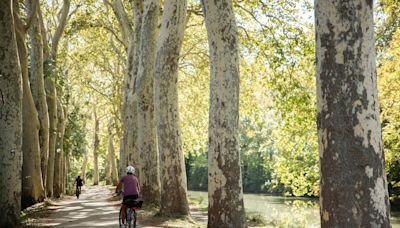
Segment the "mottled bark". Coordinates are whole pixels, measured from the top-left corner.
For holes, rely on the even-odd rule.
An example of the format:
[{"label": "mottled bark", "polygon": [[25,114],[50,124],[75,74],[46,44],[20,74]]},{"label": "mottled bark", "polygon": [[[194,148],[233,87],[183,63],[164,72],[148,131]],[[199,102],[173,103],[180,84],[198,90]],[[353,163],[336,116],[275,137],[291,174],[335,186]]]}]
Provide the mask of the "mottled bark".
[{"label": "mottled bark", "polygon": [[140,171],[141,189],[142,197],[147,204],[159,205],[160,199],[160,186],[159,163],[159,158],[157,146],[156,131],[154,115],[154,100],[153,81],[155,60],[156,48],[157,28],[159,16],[159,6],[160,2],[157,0],[145,0],[141,32],[141,38],[139,47],[140,56],[138,72],[136,84],[137,104],[137,110],[138,148],[140,156],[140,162],[142,166]]},{"label": "mottled bark", "polygon": [[98,162],[98,158],[99,140],[99,135],[98,137],[99,131],[99,119],[98,119],[96,110],[94,110],[94,122],[95,120],[94,126],[93,153],[94,170],[93,179],[93,185],[98,185],[99,183],[99,177]]},{"label": "mottled bark", "polygon": [[12,12],[12,0],[0,1],[0,57],[0,89],[0,182],[0,210],[2,214],[0,217],[0,227],[19,227],[19,223],[21,207],[21,181],[22,157],[22,80],[15,37],[15,31]]},{"label": "mottled bark", "polygon": [[22,180],[22,189],[21,204],[23,208],[27,207],[33,204],[41,201],[45,198],[40,165],[41,164],[40,157],[39,134],[39,124],[38,115],[35,107],[29,82],[28,69],[28,55],[25,40],[28,27],[24,25],[19,16],[18,2],[14,2],[14,16],[16,31],[16,38],[22,75],[23,87],[23,141],[22,145],[23,157]]},{"label": "mottled bark", "polygon": [[155,86],[155,97],[156,119],[161,163],[161,202],[160,213],[163,215],[174,214],[185,215],[189,214],[189,209],[187,197],[187,183],[184,160],[183,150],[179,120],[178,95],[177,85],[178,79],[178,67],[179,55],[182,44],[186,21],[186,12],[187,4],[186,0],[165,0],[164,5],[160,36],[158,43],[155,70],[154,84]]},{"label": "mottled bark", "polygon": [[389,205],[380,125],[377,92],[374,40],[373,0],[335,1],[315,0],[316,36],[317,84],[317,121],[319,145],[319,154],[321,166],[320,198],[321,227],[390,227],[389,214]]},{"label": "mottled bark", "polygon": [[45,79],[46,96],[46,100],[48,105],[49,121],[49,152],[47,172],[46,187],[46,193],[48,197],[53,197],[54,169],[55,155],[56,149],[57,127],[57,97],[56,93],[55,84],[51,79]]},{"label": "mottled bark", "polygon": [[231,0],[214,1],[210,0],[202,0],[203,11],[205,18],[210,54],[210,101],[209,124],[208,179],[208,193],[209,197],[208,216],[208,227],[246,227],[245,213],[243,202],[243,193],[241,177],[239,145],[239,71],[238,38],[235,17]]},{"label": "mottled bark", "polygon": [[135,91],[135,82],[137,75],[139,60],[139,53],[140,49],[138,47],[140,43],[141,28],[143,9],[143,0],[132,0],[132,6],[134,18],[134,28],[130,30],[130,39],[128,51],[127,71],[124,80],[124,99],[122,112],[123,124],[123,134],[120,152],[120,172],[124,175],[125,169],[128,165],[132,165],[136,166],[139,158],[138,154],[137,143],[137,101]]},{"label": "mottled bark", "polygon": [[[139,60],[140,54],[140,50],[139,46],[140,42],[143,11],[143,0],[133,0],[132,4],[134,19],[134,27],[133,32],[131,36],[131,41],[129,49],[128,70],[130,81],[131,88],[129,92],[128,106],[127,115],[128,119],[128,123],[127,146],[126,146],[128,153],[127,160],[128,164],[137,167],[139,166],[139,160],[140,160],[137,143],[137,96],[135,87],[138,73]],[[139,168],[137,174],[140,174]]]},{"label": "mottled bark", "polygon": [[55,155],[54,170],[53,191],[53,196],[55,197],[59,197],[63,194],[62,185],[63,180],[64,158],[63,141],[65,129],[65,119],[64,108],[61,103],[59,99],[57,99],[57,118],[58,122],[57,129],[57,139]]},{"label": "mottled bark", "polygon": [[36,12],[32,12],[33,8],[32,3],[35,0],[30,0],[30,11],[36,15],[32,21],[32,25],[30,30],[31,50],[30,54],[31,56],[31,70],[30,79],[33,99],[34,99],[36,109],[38,113],[39,119],[39,139],[40,149],[41,165],[42,179],[45,189],[46,187],[46,182],[49,147],[49,123],[48,108],[46,100],[46,96],[44,82],[43,63],[43,44],[42,33],[38,17],[39,6],[37,7]]}]

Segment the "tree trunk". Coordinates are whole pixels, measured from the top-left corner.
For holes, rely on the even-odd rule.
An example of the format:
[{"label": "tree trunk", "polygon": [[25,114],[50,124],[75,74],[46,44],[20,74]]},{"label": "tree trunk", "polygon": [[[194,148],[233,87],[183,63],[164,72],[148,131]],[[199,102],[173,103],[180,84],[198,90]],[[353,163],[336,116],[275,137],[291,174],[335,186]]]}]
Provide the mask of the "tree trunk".
[{"label": "tree trunk", "polygon": [[138,148],[140,156],[141,167],[140,174],[141,193],[144,201],[151,205],[159,205],[160,199],[160,186],[159,163],[159,158],[157,146],[156,132],[154,114],[154,101],[153,80],[156,46],[157,28],[159,16],[159,0],[146,0],[145,3],[141,32],[140,49],[140,58],[136,85],[137,101],[137,118],[138,140]]},{"label": "tree trunk", "polygon": [[112,126],[110,123],[108,126],[108,148],[107,161],[108,159],[106,174],[106,183],[107,185],[111,184],[115,185],[115,183],[118,184],[118,179],[116,174],[115,159],[115,155],[113,141]]},{"label": "tree trunk", "polygon": [[[31,12],[37,14],[33,20],[32,25],[30,30],[31,50],[31,71],[30,80],[31,84],[32,94],[39,117],[39,138],[40,150],[41,164],[42,180],[45,188],[46,188],[46,184],[47,168],[49,152],[49,123],[48,108],[46,100],[46,96],[44,83],[43,64],[43,41],[41,35],[42,33],[38,18],[38,12]],[[30,9],[32,11],[32,0],[31,0]],[[36,11],[39,11],[38,7]]]},{"label": "tree trunk", "polygon": [[88,153],[87,149],[85,149],[84,153],[83,164],[82,162],[81,173],[81,178],[86,184],[86,171],[88,160]]},{"label": "tree trunk", "polygon": [[55,197],[61,197],[62,193],[63,193],[62,189],[63,175],[64,164],[63,159],[64,157],[63,142],[65,126],[65,120],[64,109],[59,99],[57,99],[57,117],[58,121],[57,134],[57,143],[55,156],[54,169],[54,174],[53,187],[54,191],[53,193]]},{"label": "tree trunk", "polygon": [[[128,123],[127,121],[128,127],[127,126],[128,131],[126,144],[126,148],[128,152],[126,161],[128,162],[125,167],[128,165],[132,165],[138,168],[140,159],[138,150],[137,139],[137,96],[135,87],[138,73],[138,69],[140,54],[140,47],[139,49],[140,41],[143,11],[143,0],[134,0],[132,4],[134,19],[134,27],[129,48],[128,65],[128,72],[130,80],[131,87],[129,92],[128,107],[127,113]],[[137,169],[137,174],[141,175],[140,174],[140,169]]]},{"label": "tree trunk", "polygon": [[64,194],[65,192],[65,180],[66,172],[65,174],[66,166],[66,154],[64,150],[64,140],[66,124],[67,114],[67,107],[64,107],[63,110],[63,116],[61,133],[60,140],[60,147],[62,151],[62,162],[61,171],[62,169],[61,176],[61,193]]},{"label": "tree trunk", "polygon": [[23,89],[23,138],[22,145],[23,157],[22,180],[22,196],[21,203],[23,209],[38,202],[42,201],[45,197],[42,179],[39,140],[39,122],[37,112],[34,103],[29,83],[28,68],[28,57],[27,48],[25,42],[27,27],[23,24],[18,15],[19,13],[18,2],[14,2],[14,15],[16,30],[16,38],[22,75]]},{"label": "tree trunk", "polygon": [[210,106],[209,121],[208,184],[209,205],[208,208],[208,227],[246,227],[240,164],[239,141],[239,73],[238,38],[237,29],[231,0],[211,1],[213,0],[202,0],[208,37],[210,56]]},{"label": "tree trunk", "polygon": [[52,39],[51,44],[51,50],[49,51],[47,44],[47,39],[43,21],[40,9],[40,7],[38,8],[40,21],[42,32],[42,37],[44,45],[43,55],[44,55],[46,70],[49,74],[45,80],[46,98],[48,106],[49,120],[49,156],[48,165],[46,190],[49,197],[53,196],[54,174],[54,168],[55,154],[57,135],[57,95],[55,85],[54,77],[56,72],[57,56],[58,44],[60,40],[68,19],[68,15],[70,7],[70,0],[64,0],[63,5],[61,12],[60,21]]},{"label": "tree trunk", "polygon": [[0,1],[0,13],[1,17],[0,24],[0,57],[0,76],[0,92],[1,96],[0,103],[0,156],[1,160],[0,165],[0,210],[2,214],[0,217],[0,227],[19,227],[21,204],[21,182],[22,158],[22,80],[15,37],[15,31],[11,5],[12,1],[9,0],[5,1]]},{"label": "tree trunk", "polygon": [[[115,151],[113,149],[111,152],[111,180],[113,185],[115,186],[119,183],[118,172],[117,168],[116,161]],[[117,131],[118,133],[118,128]],[[115,119],[116,121],[116,118]],[[113,147],[114,149],[114,146]]]},{"label": "tree trunk", "polygon": [[93,154],[94,164],[94,170],[93,185],[98,185],[99,183],[99,178],[98,161],[98,157],[99,139],[98,133],[99,131],[99,121],[98,119],[96,110],[94,110],[95,129],[94,134]]},{"label": "tree trunk", "polygon": [[69,158],[68,158],[66,153],[64,151],[64,160],[63,158],[64,163],[63,176],[62,174],[63,178],[62,189],[63,194],[66,194],[67,193],[68,185],[68,179],[67,174],[69,170],[70,166]]},{"label": "tree trunk", "polygon": [[110,129],[110,125],[108,125],[108,136],[107,134],[108,140],[108,146],[106,160],[107,163],[105,169],[105,179],[106,185],[110,185],[111,183],[111,163],[110,165],[111,159],[111,150],[114,148],[111,148],[112,141],[111,136]]},{"label": "tree trunk", "polygon": [[377,92],[374,40],[373,0],[337,1],[315,0],[317,80],[317,122],[319,143],[320,171],[321,175],[320,186],[320,214],[322,227],[390,227],[389,214],[389,205],[380,125]]},{"label": "tree trunk", "polygon": [[[114,149],[112,149],[111,152],[111,158],[110,162],[111,162],[110,166],[111,172],[111,183],[115,186],[117,185],[119,181],[117,173],[116,163],[115,158],[115,154]],[[114,148],[113,145],[113,141],[111,141],[111,144],[112,148]]]},{"label": "tree trunk", "polygon": [[178,96],[177,86],[178,78],[178,67],[179,55],[183,40],[186,21],[186,10],[187,4],[186,0],[166,0],[164,3],[163,14],[160,37],[158,44],[155,71],[155,98],[156,118],[161,164],[161,203],[160,212],[162,215],[175,214],[185,215],[189,214],[189,209],[187,197],[187,183],[182,142],[181,137],[181,131],[179,121]]},{"label": "tree trunk", "polygon": [[53,196],[54,171],[54,167],[56,147],[57,129],[57,97],[56,93],[55,84],[51,79],[45,79],[46,94],[46,98],[48,106],[49,120],[49,154],[47,172],[47,177],[46,190],[48,198]]},{"label": "tree trunk", "polygon": [[[121,146],[120,159],[120,171],[123,175],[126,166],[131,165],[136,166],[138,161],[137,134],[137,107],[135,91],[135,83],[137,75],[139,60],[139,49],[141,30],[143,7],[143,0],[132,0],[132,6],[134,18],[134,30],[130,29],[130,40],[128,50],[127,72],[124,81],[124,104],[122,112],[123,124],[124,128],[123,138]],[[126,22],[123,27],[127,27]]]}]

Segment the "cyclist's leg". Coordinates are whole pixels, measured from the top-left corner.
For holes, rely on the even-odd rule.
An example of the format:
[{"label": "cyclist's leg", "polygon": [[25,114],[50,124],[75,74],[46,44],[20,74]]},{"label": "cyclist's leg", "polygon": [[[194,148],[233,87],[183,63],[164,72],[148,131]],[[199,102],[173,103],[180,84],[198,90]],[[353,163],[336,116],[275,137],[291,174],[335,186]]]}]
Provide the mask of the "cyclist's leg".
[{"label": "cyclist's leg", "polygon": [[122,224],[125,224],[126,212],[126,207],[123,203],[121,206],[121,216]]}]

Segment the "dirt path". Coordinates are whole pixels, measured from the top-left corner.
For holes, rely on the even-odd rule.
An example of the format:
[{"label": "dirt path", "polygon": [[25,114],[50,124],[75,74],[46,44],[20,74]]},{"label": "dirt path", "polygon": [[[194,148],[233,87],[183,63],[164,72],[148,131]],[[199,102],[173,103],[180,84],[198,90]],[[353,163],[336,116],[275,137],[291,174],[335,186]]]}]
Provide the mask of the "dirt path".
[{"label": "dirt path", "polygon": [[61,227],[118,227],[119,223],[118,224],[119,209],[118,211],[119,201],[108,201],[112,196],[111,191],[105,187],[94,186],[89,188],[83,188],[79,200],[74,197],[68,197],[60,201],[55,202],[54,205],[47,207],[52,211],[46,222],[48,226]]},{"label": "dirt path", "polygon": [[[83,187],[80,199],[69,196],[60,201],[52,202],[51,206],[46,207],[49,211],[49,215],[42,224],[42,226],[61,227],[119,227],[118,219],[120,202],[117,197],[113,196],[112,191],[109,187],[99,186],[95,186],[87,188]],[[191,213],[193,220],[177,220],[150,216],[151,212],[139,211],[138,223],[138,227],[148,228],[157,227],[206,227],[207,215],[203,212],[196,208],[191,208]]]}]

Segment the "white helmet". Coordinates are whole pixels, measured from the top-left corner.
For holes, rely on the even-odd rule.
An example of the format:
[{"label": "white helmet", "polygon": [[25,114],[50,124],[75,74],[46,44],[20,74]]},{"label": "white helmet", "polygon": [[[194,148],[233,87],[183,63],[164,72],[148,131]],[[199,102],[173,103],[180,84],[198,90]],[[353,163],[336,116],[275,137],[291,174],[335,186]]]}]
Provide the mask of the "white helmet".
[{"label": "white helmet", "polygon": [[135,172],[135,168],[133,166],[129,166],[126,168],[126,172],[129,173],[133,174]]}]

